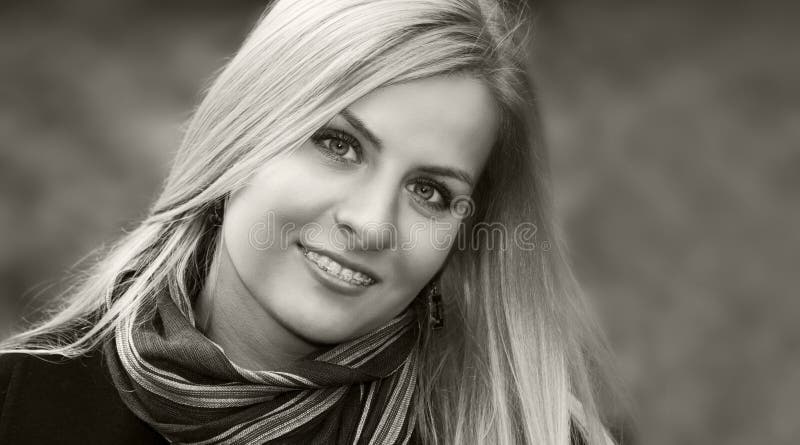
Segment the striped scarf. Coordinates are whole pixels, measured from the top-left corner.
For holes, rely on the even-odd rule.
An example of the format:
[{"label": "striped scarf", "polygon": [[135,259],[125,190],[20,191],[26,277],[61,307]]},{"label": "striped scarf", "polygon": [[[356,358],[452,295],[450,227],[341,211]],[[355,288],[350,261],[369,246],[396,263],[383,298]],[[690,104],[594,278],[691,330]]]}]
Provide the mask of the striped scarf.
[{"label": "striped scarf", "polygon": [[177,302],[165,291],[157,295],[154,315],[144,318],[140,312],[119,324],[113,340],[105,343],[106,361],[121,398],[132,411],[171,442],[198,444],[279,443],[284,444],[405,444],[411,440],[415,424],[412,412],[417,370],[417,337],[420,331],[414,309],[409,309],[382,327],[353,340],[313,354],[277,369],[255,371],[243,368],[230,361],[220,347],[195,328],[191,307],[185,298]]}]

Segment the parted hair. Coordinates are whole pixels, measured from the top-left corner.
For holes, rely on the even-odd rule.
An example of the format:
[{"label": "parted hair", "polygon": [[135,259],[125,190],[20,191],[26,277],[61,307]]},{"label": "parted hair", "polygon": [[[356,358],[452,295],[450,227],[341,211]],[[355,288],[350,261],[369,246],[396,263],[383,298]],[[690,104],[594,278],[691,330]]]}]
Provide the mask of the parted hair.
[{"label": "parted hair", "polygon": [[[528,61],[531,19],[524,1],[480,0],[279,0],[270,5],[236,54],[217,75],[191,119],[160,195],[138,226],[105,251],[62,297],[44,320],[2,343],[1,349],[80,356],[111,337],[119,322],[140,308],[150,308],[159,289],[191,295],[204,280],[209,258],[216,243],[207,236],[210,213],[264,164],[294,151],[338,112],[376,88],[433,76],[470,75],[482,80],[492,92],[502,114],[500,133],[474,191],[475,212],[464,221],[459,236],[473,236],[480,225],[501,225],[508,230],[486,232],[455,249],[440,276],[447,326],[443,331],[421,336],[416,415],[421,439],[428,444],[569,444],[571,419],[576,419],[590,444],[608,442],[595,401],[595,369],[605,352],[603,338],[587,310],[569,267],[553,216],[549,186],[548,159],[542,136]],[[535,226],[535,243],[522,245],[507,234],[524,223]],[[133,268],[139,272],[123,293],[110,299],[120,275]]]}]

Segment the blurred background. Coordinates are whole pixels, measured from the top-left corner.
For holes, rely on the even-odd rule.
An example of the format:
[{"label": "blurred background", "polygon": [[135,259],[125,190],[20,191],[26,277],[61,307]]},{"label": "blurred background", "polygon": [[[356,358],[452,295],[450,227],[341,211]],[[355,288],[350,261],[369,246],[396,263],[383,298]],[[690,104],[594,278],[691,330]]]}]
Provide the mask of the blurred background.
[{"label": "blurred background", "polygon": [[[578,274],[605,324],[637,407],[640,432],[626,436],[626,443],[669,444],[795,444],[800,440],[800,278],[800,58],[797,2],[739,1],[605,1],[553,0],[534,2],[538,12],[536,67],[547,138],[552,148],[557,197]],[[141,218],[158,192],[180,138],[182,126],[216,70],[232,55],[262,10],[265,2],[75,0],[68,2],[3,2],[0,6],[0,314],[0,338],[36,319],[40,307],[60,289],[70,267],[97,247],[114,240]]]}]

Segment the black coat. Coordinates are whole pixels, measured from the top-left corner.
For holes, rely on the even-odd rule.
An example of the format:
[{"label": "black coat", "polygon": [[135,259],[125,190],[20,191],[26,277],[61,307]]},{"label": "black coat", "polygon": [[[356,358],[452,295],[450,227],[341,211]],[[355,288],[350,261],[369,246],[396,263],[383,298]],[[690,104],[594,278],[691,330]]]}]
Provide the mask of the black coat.
[{"label": "black coat", "polygon": [[34,356],[16,353],[0,355],[0,444],[18,445],[29,444],[164,444],[169,442],[148,425],[133,414],[122,401],[102,358],[102,354],[99,350],[75,359],[66,359],[60,356]]},{"label": "black coat", "polygon": [[[0,444],[18,445],[35,444],[167,444],[167,440],[132,413],[122,401],[103,360],[102,350],[74,359],[51,355],[34,357],[26,354],[13,353],[0,355]],[[573,445],[584,445],[573,425]]]}]

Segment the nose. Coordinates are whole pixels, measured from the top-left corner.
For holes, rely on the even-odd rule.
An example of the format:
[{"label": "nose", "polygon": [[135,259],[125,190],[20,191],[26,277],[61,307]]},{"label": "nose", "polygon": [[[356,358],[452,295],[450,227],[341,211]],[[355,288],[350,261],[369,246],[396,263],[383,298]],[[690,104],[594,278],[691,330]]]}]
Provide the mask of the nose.
[{"label": "nose", "polygon": [[397,197],[394,189],[391,185],[386,183],[382,185],[373,181],[369,183],[355,184],[351,189],[334,207],[333,216],[335,225],[334,230],[334,238],[337,243],[346,243],[342,247],[347,250],[381,250],[394,247],[397,239],[396,215]]}]

